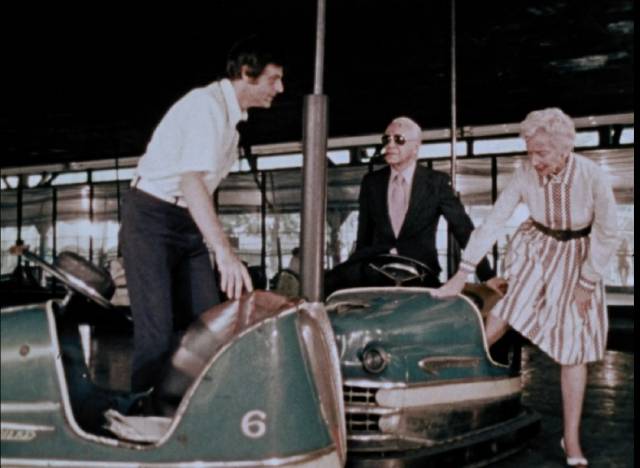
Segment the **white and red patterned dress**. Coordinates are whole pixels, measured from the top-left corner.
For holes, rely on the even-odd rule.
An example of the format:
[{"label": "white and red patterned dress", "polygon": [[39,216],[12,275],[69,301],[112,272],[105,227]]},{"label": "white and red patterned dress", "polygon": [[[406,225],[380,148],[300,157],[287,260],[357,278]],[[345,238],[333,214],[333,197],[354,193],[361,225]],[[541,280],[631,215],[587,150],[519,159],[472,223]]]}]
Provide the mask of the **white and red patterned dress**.
[{"label": "white and red patterned dress", "polygon": [[[616,208],[612,188],[605,175],[593,161],[576,154],[571,154],[563,171],[556,176],[540,177],[527,161],[518,169],[499,197],[491,213],[482,225],[474,231],[465,250],[460,268],[471,273],[475,265],[494,243],[499,233],[519,203],[525,203],[535,221],[553,230],[578,231],[591,225],[591,235],[565,241],[557,240],[534,227],[531,219],[521,224],[510,242],[505,259],[505,276],[509,284],[508,292],[490,313],[504,320],[555,360],[562,365],[574,365],[602,359],[606,346],[608,323],[602,279],[607,264],[617,245],[617,227]],[[574,289],[578,283],[593,292],[590,307],[585,317],[581,316],[573,299]]]}]

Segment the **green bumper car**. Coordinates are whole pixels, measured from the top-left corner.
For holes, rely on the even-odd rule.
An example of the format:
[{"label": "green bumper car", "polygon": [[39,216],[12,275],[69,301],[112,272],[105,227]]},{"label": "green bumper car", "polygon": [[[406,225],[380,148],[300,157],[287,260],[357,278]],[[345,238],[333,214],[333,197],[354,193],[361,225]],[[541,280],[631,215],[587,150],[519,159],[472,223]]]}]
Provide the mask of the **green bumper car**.
[{"label": "green bumper car", "polygon": [[[83,315],[78,301],[64,299],[4,309],[1,314],[2,377],[1,381],[2,417],[1,466],[99,467],[241,467],[264,466],[333,467],[345,464],[346,442],[341,378],[333,333],[324,307],[264,292],[255,292],[237,301],[224,303],[206,312],[187,330],[167,367],[164,380],[151,394],[135,394],[98,387],[91,381],[83,354],[76,318]],[[44,266],[69,287],[69,296],[81,295],[108,309],[109,281],[102,287],[90,282],[81,260],[73,258],[74,268],[61,264]],[[163,411],[147,414],[142,410],[150,400]]]},{"label": "green bumper car", "polygon": [[385,255],[375,259],[366,266],[376,275],[386,278],[387,286],[373,286],[335,291],[328,299],[326,304],[337,341],[342,371],[350,464],[356,466],[459,466],[486,463],[505,456],[520,448],[538,429],[539,417],[521,405],[521,387],[518,343],[498,343],[505,351],[499,363],[491,354],[484,335],[483,317],[501,296],[482,285],[468,285],[462,295],[445,300],[432,297],[427,287],[409,286],[430,273],[427,267],[413,260],[397,256]]}]

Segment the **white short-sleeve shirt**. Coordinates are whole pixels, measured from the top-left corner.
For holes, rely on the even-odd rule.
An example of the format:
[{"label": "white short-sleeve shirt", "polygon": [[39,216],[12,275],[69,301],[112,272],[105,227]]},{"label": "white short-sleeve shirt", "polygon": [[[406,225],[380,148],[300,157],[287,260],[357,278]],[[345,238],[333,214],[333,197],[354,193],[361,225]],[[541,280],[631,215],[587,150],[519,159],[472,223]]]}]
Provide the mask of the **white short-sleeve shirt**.
[{"label": "white short-sleeve shirt", "polygon": [[136,175],[141,178],[152,193],[170,197],[182,197],[179,186],[181,174],[188,172],[203,172],[205,185],[210,193],[214,191],[238,158],[238,147],[239,135],[236,128],[238,121],[247,119],[247,113],[241,110],[239,103],[231,82],[227,78],[213,83],[205,87],[193,89],[174,104],[165,115],[155,130],[145,152],[138,164]]}]

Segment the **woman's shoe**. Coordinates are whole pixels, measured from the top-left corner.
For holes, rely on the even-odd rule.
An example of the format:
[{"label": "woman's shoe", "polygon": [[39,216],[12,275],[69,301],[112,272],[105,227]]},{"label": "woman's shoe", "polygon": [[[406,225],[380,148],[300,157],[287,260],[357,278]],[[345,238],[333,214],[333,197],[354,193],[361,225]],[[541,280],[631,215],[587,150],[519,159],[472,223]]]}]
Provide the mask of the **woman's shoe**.
[{"label": "woman's shoe", "polygon": [[588,460],[583,457],[569,457],[567,456],[564,442],[564,438],[561,438],[560,445],[565,455],[566,459],[566,465],[569,467],[581,467],[586,468],[588,465]]}]

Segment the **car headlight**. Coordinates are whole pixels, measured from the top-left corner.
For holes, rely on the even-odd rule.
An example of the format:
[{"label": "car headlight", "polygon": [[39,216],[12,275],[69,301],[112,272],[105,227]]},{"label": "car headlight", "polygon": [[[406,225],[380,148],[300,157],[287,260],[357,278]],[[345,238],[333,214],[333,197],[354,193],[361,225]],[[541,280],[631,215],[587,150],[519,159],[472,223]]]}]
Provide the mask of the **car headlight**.
[{"label": "car headlight", "polygon": [[389,355],[379,346],[373,346],[369,347],[366,347],[363,352],[361,358],[364,369],[368,372],[374,374],[381,373],[387,366],[389,362]]}]

